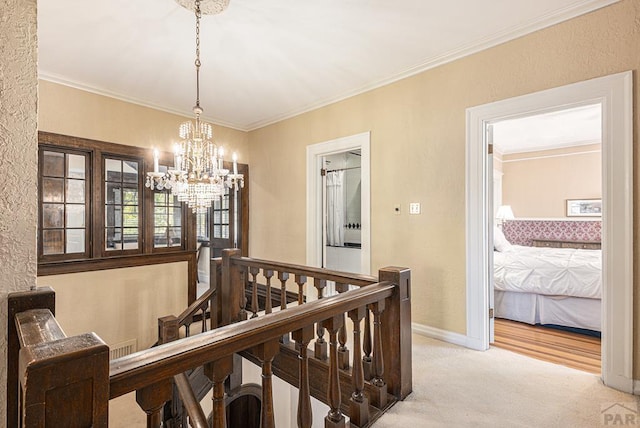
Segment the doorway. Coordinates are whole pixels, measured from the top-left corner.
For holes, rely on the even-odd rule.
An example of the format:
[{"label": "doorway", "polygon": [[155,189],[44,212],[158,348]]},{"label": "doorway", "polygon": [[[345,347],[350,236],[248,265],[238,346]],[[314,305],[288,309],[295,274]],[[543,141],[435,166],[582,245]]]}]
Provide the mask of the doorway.
[{"label": "doorway", "polygon": [[[490,307],[494,308],[495,335],[491,339],[492,345],[531,357],[600,374],[601,356],[600,344],[602,291],[601,260],[601,219],[602,179],[601,166],[602,106],[597,103],[492,122],[488,125],[492,154],[488,155],[493,166],[493,182],[492,210],[494,243],[490,253],[493,257],[493,275],[489,289]],[[584,212],[568,210],[566,201],[575,201],[585,208]]]},{"label": "doorway", "polygon": [[[196,299],[212,286],[210,272],[212,259],[221,257],[223,249],[232,248],[240,248],[242,256],[248,256],[249,234],[249,168],[247,164],[237,163],[238,173],[244,175],[244,187],[231,189],[225,186],[225,194],[215,200],[206,212],[194,214],[195,218],[195,224],[189,226],[195,228],[197,241],[196,249],[197,259],[197,286]],[[224,166],[227,170],[232,170],[234,164],[225,161]]]},{"label": "doorway", "polygon": [[[370,274],[371,265],[370,252],[370,134],[367,132],[307,146],[307,264],[311,266],[334,268],[338,270],[345,270],[346,266],[340,265],[337,260],[333,260],[334,254],[327,253],[327,242],[334,248],[329,250],[349,251],[352,260],[347,269],[357,273]],[[327,241],[328,218],[326,209],[327,189],[327,172],[333,170],[337,173],[335,177],[337,181],[340,170],[342,170],[342,181],[350,170],[354,176],[359,172],[359,186],[354,186],[347,195],[347,186],[343,187],[340,194],[351,199],[359,197],[359,210],[354,208],[349,212],[345,211],[346,205],[340,210],[344,217],[337,217],[331,227],[336,236]],[[326,160],[330,161],[328,169]],[[356,160],[360,165],[355,165]]]},{"label": "doorway", "polygon": [[487,165],[488,139],[486,133],[487,125],[498,120],[557,110],[563,107],[575,107],[598,103],[602,105],[602,162],[603,180],[602,209],[603,284],[602,305],[602,377],[605,384],[626,392],[633,392],[633,341],[632,262],[633,258],[632,235],[633,226],[632,207],[632,142],[632,72],[625,72],[472,108],[467,110],[467,321],[467,346],[481,350],[488,349],[490,334],[490,317],[489,297],[490,275],[489,252],[492,218],[487,201],[488,187],[491,182]]},{"label": "doorway", "polygon": [[333,270],[357,273],[361,273],[361,260],[362,242],[361,235],[362,223],[361,206],[362,202],[361,187],[361,150],[350,150],[323,157],[323,218],[324,222],[323,229],[323,261],[321,267]]}]

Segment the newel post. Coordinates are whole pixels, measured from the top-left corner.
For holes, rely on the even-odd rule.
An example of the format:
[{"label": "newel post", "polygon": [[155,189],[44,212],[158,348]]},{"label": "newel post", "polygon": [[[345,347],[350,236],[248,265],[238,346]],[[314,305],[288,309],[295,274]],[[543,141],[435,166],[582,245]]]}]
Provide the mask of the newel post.
[{"label": "newel post", "polygon": [[49,309],[55,316],[55,294],[54,290],[48,287],[42,287],[35,290],[13,293],[8,296],[7,327],[7,382],[6,386],[7,390],[7,427],[14,427],[18,426],[19,414],[19,374],[18,376],[20,343],[16,327],[15,317],[18,313],[33,309]]},{"label": "newel post", "polygon": [[396,287],[394,293],[388,300],[382,316],[382,331],[383,355],[386,368],[385,377],[389,392],[401,401],[412,392],[412,359],[411,355],[412,349],[411,326],[411,280],[410,269],[398,267],[387,267],[379,270],[379,281],[388,281],[394,283]]},{"label": "newel post", "polygon": [[217,294],[221,309],[221,326],[227,325],[237,322],[241,320],[241,308],[244,308],[244,289],[241,268],[231,263],[231,257],[241,257],[241,249],[224,249],[222,252],[222,280]]}]

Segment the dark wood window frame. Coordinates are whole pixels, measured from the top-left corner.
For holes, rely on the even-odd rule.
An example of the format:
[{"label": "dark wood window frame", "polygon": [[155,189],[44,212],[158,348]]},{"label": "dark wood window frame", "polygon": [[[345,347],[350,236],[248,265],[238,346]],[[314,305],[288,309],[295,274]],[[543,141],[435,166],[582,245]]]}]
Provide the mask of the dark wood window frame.
[{"label": "dark wood window frame", "polygon": [[[149,149],[39,131],[39,147],[63,152],[67,151],[87,154],[89,166],[87,177],[89,187],[89,223],[86,228],[89,243],[86,253],[76,258],[69,255],[62,258],[42,256],[40,234],[39,230],[38,271],[39,276],[62,274],[185,261],[189,262],[189,284],[195,284],[196,272],[196,218],[186,206],[182,206],[182,243],[180,247],[154,248],[154,227],[153,220],[154,206],[153,191],[145,187],[146,172],[153,168],[152,154]],[[105,235],[104,228],[105,218],[104,157],[135,160],[139,162],[139,198],[140,238],[138,250],[117,255],[113,255],[104,250]],[[172,154],[164,151],[161,155],[161,163],[170,165],[173,160]]]}]

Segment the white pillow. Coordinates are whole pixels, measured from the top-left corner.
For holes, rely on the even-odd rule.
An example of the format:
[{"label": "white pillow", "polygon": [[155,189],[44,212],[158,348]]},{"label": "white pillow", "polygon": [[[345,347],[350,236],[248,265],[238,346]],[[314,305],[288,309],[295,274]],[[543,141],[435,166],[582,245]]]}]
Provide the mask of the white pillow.
[{"label": "white pillow", "polygon": [[511,249],[512,245],[506,238],[502,230],[496,226],[494,226],[494,250],[501,252],[507,251]]}]

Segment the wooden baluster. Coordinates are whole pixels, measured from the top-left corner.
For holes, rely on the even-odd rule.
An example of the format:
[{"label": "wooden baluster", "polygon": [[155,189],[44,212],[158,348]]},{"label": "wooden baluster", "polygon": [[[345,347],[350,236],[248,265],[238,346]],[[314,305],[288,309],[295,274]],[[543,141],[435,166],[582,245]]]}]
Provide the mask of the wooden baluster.
[{"label": "wooden baluster", "polygon": [[[345,370],[349,370],[349,352],[348,348],[346,344],[347,343],[346,318],[346,314],[343,314],[343,327],[339,330],[338,337],[339,344],[338,351],[338,365],[340,369]],[[339,293],[343,293],[349,290],[348,284],[340,283],[336,283],[336,289]]]},{"label": "wooden baluster", "polygon": [[165,403],[171,399],[173,390],[172,379],[165,379],[154,384],[142,388],[136,391],[136,401],[140,407],[147,415],[147,428],[160,428],[162,425],[162,410]]},{"label": "wooden baluster", "polygon": [[292,337],[296,342],[296,348],[298,349],[299,369],[299,392],[297,416],[298,428],[311,428],[312,424],[312,411],[309,384],[308,355],[308,345],[314,336],[314,329],[312,325],[299,330],[292,332]]},{"label": "wooden baluster", "polygon": [[220,315],[221,306],[218,302],[218,295],[221,294],[222,282],[222,265],[221,260],[210,260],[210,287],[217,291],[211,295],[210,304],[211,311],[210,324],[210,328],[214,329],[218,327],[220,323]]},{"label": "wooden baluster", "polygon": [[[280,307],[281,310],[287,310],[287,294],[286,283],[289,278],[289,273],[285,272],[278,272],[278,278],[281,284],[280,291],[281,292]],[[281,343],[288,344],[289,342],[289,333],[285,333],[281,339]]]},{"label": "wooden baluster", "polygon": [[353,361],[352,379],[353,385],[353,392],[350,399],[350,410],[349,415],[351,424],[357,427],[364,427],[369,421],[369,410],[368,399],[363,395],[364,387],[364,379],[360,332],[362,331],[360,327],[362,319],[365,317],[366,308],[362,307],[351,311],[348,314],[353,323],[354,352]]},{"label": "wooden baluster", "polygon": [[340,374],[338,364],[338,354],[337,333],[343,325],[344,316],[340,315],[324,321],[321,325],[328,330],[330,339],[329,366],[329,373],[327,397],[327,401],[330,409],[325,419],[325,428],[341,427],[345,427],[345,418],[341,410]]},{"label": "wooden baluster", "polygon": [[289,278],[289,273],[285,272],[278,272],[278,279],[280,280],[281,284],[281,301],[280,306],[281,310],[287,309],[287,294],[286,283]]},{"label": "wooden baluster", "polygon": [[243,267],[241,270],[241,277],[242,279],[241,284],[242,284],[241,288],[241,292],[240,307],[240,320],[244,320],[248,319],[247,306],[248,300],[246,297],[246,287],[248,280],[249,282],[249,277],[247,267]]},{"label": "wooden baluster", "polygon": [[186,337],[190,337],[190,323],[186,324],[185,325],[185,333]]},{"label": "wooden baluster", "polygon": [[300,275],[296,274],[295,277],[295,282],[297,283],[298,287],[298,304],[301,305],[304,303],[304,285],[305,285],[307,281],[307,277],[303,275]]},{"label": "wooden baluster", "polygon": [[[323,360],[327,360],[327,344],[324,338],[324,329],[321,322],[317,322],[317,338],[314,345],[314,354],[316,359]],[[318,300],[323,299],[323,291],[326,286],[326,280],[317,278],[314,278],[314,286],[317,290],[318,296]]]},{"label": "wooden baluster", "polygon": [[258,316],[257,313],[259,309],[258,301],[257,286],[257,275],[259,272],[259,268],[255,267],[250,267],[249,272],[252,277],[252,295],[251,308],[252,314],[251,318],[254,318]]},{"label": "wooden baluster", "polygon": [[206,306],[201,309],[202,315],[201,324],[201,328],[202,332],[206,332],[207,330],[206,319],[207,321],[206,314]]},{"label": "wooden baluster", "polygon": [[213,405],[213,413],[212,428],[227,428],[226,416],[225,393],[225,382],[227,378],[233,371],[233,355],[232,355],[204,365],[204,374],[212,381],[213,397],[212,395]]},{"label": "wooden baluster", "polygon": [[274,275],[274,271],[265,269],[263,273],[266,279],[266,292],[265,309],[265,313],[268,314],[272,313],[272,300],[271,279]]},{"label": "wooden baluster", "polygon": [[369,308],[365,308],[364,329],[363,336],[363,350],[365,355],[363,357],[363,367],[364,377],[367,381],[371,380],[373,371],[372,367],[373,363],[371,356],[372,352],[371,325]]},{"label": "wooden baluster", "polygon": [[372,405],[380,409],[384,408],[387,403],[387,388],[384,379],[384,363],[382,341],[381,319],[381,315],[385,308],[385,300],[371,304],[370,308],[374,316],[374,322],[373,343],[374,347],[373,356],[374,361],[373,368],[373,378],[371,381],[374,390],[371,396]]},{"label": "wooden baluster", "polygon": [[275,422],[273,404],[272,366],[273,359],[280,349],[280,344],[278,340],[272,340],[256,346],[252,350],[253,354],[259,358],[262,363],[262,396],[261,417],[260,424],[261,428],[275,428]]}]

